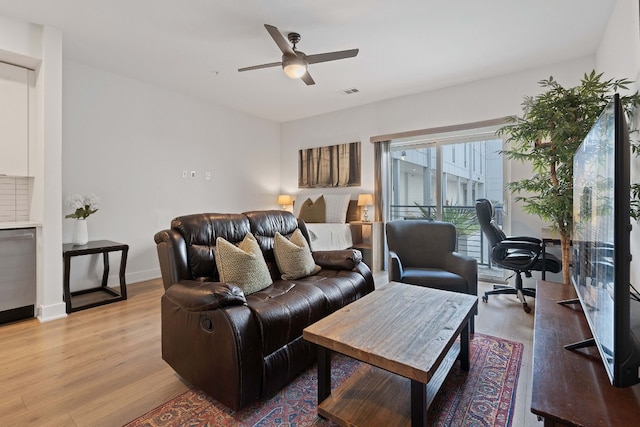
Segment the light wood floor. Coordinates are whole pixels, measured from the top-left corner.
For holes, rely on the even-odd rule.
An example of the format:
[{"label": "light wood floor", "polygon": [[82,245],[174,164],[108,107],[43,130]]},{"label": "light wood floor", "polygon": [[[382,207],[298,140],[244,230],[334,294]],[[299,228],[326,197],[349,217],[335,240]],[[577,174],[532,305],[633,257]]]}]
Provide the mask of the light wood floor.
[{"label": "light wood floor", "polygon": [[[161,358],[160,345],[160,298],[163,291],[160,279],[129,285],[128,300],[73,313],[64,319],[43,323],[33,319],[0,326],[0,426],[120,426],[189,389]],[[475,331],[522,342],[525,346],[518,386],[513,427],[541,425],[529,411],[531,383],[531,359],[533,328],[533,314],[525,314],[513,296],[490,297],[489,304],[480,303]],[[386,271],[376,275],[376,283],[386,283]],[[480,293],[489,290],[490,284],[480,284]],[[530,306],[536,303],[529,298]]]}]

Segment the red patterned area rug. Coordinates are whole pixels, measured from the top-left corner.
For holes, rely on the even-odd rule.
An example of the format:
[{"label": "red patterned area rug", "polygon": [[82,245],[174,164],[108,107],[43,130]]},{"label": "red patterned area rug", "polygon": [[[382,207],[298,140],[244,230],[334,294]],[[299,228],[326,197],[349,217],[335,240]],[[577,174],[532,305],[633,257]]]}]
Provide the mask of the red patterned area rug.
[{"label": "red patterned area rug", "polygon": [[[428,411],[429,426],[510,426],[515,399],[517,381],[521,363],[523,344],[487,335],[476,333],[471,340],[470,353],[470,372],[463,372],[459,368],[456,362]],[[179,426],[202,427],[227,426],[285,426],[289,427],[318,426],[328,427],[336,424],[318,417],[316,412],[317,390],[317,376],[315,367],[306,371],[271,399],[257,402],[237,412],[231,410],[197,389],[192,389],[129,423],[125,427],[175,427]],[[360,366],[360,362],[337,354],[332,363],[332,385],[340,384]]]}]

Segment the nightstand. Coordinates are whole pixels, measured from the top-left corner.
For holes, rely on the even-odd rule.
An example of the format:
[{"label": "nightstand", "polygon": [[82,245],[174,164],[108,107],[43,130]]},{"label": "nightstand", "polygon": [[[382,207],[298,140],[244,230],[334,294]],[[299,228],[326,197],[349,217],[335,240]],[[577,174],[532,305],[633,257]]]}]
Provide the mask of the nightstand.
[{"label": "nightstand", "polygon": [[363,256],[363,260],[370,268],[373,273],[383,269],[383,254],[384,250],[383,241],[383,222],[373,222],[355,221],[350,223],[353,242],[353,248],[360,250]]}]

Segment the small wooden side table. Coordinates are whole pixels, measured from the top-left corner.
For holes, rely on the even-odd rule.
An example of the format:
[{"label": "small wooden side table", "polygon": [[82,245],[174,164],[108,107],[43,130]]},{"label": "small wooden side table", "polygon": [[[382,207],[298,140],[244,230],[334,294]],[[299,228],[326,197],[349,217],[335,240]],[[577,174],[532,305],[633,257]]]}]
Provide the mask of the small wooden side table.
[{"label": "small wooden side table", "polygon": [[[64,273],[63,286],[64,298],[66,305],[66,312],[69,313],[118,301],[127,299],[125,275],[127,257],[129,246],[125,244],[107,240],[89,241],[86,245],[63,244]],[[101,286],[72,292],[70,290],[70,278],[71,258],[75,256],[98,254],[103,254],[103,273]],[[109,271],[109,252],[122,251],[121,257],[119,274],[120,288],[120,294],[107,286]],[[105,297],[80,304],[75,306],[72,304],[75,296],[99,292],[105,294]]]},{"label": "small wooden side table", "polygon": [[353,248],[360,250],[363,256],[363,260],[370,268],[373,273],[383,269],[383,257],[384,247],[383,222],[352,221],[350,223],[352,232],[353,244]]}]

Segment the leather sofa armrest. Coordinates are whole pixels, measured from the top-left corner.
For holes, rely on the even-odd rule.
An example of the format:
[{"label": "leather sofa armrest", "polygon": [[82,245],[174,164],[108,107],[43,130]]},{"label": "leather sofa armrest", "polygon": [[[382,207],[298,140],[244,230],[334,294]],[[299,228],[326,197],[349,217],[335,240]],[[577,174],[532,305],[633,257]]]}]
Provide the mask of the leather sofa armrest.
[{"label": "leather sofa armrest", "polygon": [[154,235],[159,261],[163,283],[165,290],[181,280],[191,279],[187,261],[187,252],[186,243],[183,237],[178,231],[171,229],[159,231]]},{"label": "leather sofa armrest", "polygon": [[397,254],[393,251],[389,251],[389,269],[388,273],[389,281],[400,281],[402,277],[403,273],[403,268],[400,259]]},{"label": "leather sofa armrest", "polygon": [[326,269],[341,270],[353,270],[362,260],[362,253],[356,249],[346,249],[344,250],[316,251],[312,253],[315,263],[321,267]]},{"label": "leather sofa armrest", "polygon": [[246,304],[246,299],[242,289],[235,285],[226,283],[214,282],[201,282],[188,280],[184,280],[174,284],[165,292],[165,296],[179,306],[188,311],[206,311],[213,310],[227,306]]}]

